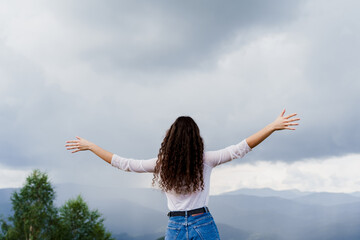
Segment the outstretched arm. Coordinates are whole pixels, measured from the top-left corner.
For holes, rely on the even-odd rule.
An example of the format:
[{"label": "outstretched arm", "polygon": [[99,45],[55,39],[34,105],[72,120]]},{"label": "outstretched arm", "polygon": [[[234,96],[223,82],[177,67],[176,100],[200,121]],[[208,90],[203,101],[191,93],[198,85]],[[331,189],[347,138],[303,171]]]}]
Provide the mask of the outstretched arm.
[{"label": "outstretched arm", "polygon": [[89,150],[91,151],[99,157],[103,159],[105,161],[111,164],[113,153],[110,152],[98,146],[93,143],[86,140],[82,138],[77,136],[76,139],[78,140],[70,140],[65,142],[68,143],[64,146],[68,149],[66,150],[73,150],[72,153],[77,153],[75,152]]},{"label": "outstretched arm", "polygon": [[290,126],[295,126],[299,124],[297,123],[293,123],[300,120],[300,118],[292,118],[297,115],[296,113],[288,115],[289,116],[284,116],[285,112],[285,108],[281,114],[277,117],[275,121],[271,123],[261,130],[247,138],[246,141],[248,144],[250,148],[254,148],[269,136],[275,131],[287,129],[288,130],[294,130],[296,129]]}]

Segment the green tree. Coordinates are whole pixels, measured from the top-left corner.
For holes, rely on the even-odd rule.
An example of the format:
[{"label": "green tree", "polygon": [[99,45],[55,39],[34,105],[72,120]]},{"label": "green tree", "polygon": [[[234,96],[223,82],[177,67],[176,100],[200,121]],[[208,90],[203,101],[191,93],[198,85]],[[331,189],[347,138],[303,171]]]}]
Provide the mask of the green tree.
[{"label": "green tree", "polygon": [[19,192],[14,192],[11,198],[13,213],[15,214],[9,218],[13,225],[12,227],[4,223],[7,228],[7,239],[26,240],[37,240],[56,239],[57,221],[58,223],[57,214],[57,210],[54,205],[55,193],[46,173],[43,173],[38,170],[34,170],[27,178],[24,185]]},{"label": "green tree", "polygon": [[13,239],[20,240],[25,239],[25,240],[48,239],[56,239],[57,209],[54,207],[53,202],[55,197],[55,193],[51,184],[48,180],[48,176],[44,173],[42,173],[38,170],[34,170],[31,175],[28,176],[24,185],[19,192],[14,192],[11,197],[12,207],[14,214],[9,219],[12,224],[7,223],[5,219],[1,218],[0,220],[1,228],[0,239],[13,240]]},{"label": "green tree", "polygon": [[75,199],[71,199],[66,202],[59,210],[60,216],[61,235],[61,239],[84,240],[108,240],[113,239],[110,233],[106,231],[103,223],[104,219],[102,218],[100,213],[96,210],[90,211],[88,206],[80,195]]},{"label": "green tree", "polygon": [[0,240],[75,240],[79,239],[84,240],[109,240],[113,239],[110,233],[106,231],[103,222],[104,220],[98,210],[90,211],[88,206],[80,196],[75,199],[68,200],[59,210],[54,206],[55,192],[53,187],[48,178],[47,174],[43,173],[38,170],[34,170],[27,178],[25,184],[18,192],[14,192],[11,198],[13,215],[8,218],[9,223],[0,215]]}]

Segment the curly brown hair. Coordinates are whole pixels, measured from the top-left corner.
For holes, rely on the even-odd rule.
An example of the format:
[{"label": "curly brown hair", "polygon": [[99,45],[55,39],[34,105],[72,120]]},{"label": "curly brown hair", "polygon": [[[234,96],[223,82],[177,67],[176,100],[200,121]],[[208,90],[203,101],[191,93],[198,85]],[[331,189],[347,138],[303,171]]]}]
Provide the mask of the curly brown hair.
[{"label": "curly brown hair", "polygon": [[174,191],[178,194],[187,194],[204,189],[203,172],[203,158],[204,146],[198,126],[192,118],[187,116],[181,116],[176,119],[167,132],[159,150],[158,159],[156,163],[153,180],[153,185],[157,182],[160,188],[165,192]]}]

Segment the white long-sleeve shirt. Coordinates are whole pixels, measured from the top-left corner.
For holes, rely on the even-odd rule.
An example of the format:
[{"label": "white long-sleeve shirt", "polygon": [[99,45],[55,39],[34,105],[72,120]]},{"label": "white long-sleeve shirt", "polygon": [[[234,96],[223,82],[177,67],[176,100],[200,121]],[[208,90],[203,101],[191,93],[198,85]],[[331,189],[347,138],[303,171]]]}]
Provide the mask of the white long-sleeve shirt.
[{"label": "white long-sleeve shirt", "polygon": [[[170,211],[181,211],[199,208],[207,206],[209,197],[210,183],[210,176],[213,168],[221,164],[231,161],[231,160],[244,157],[251,150],[245,139],[239,143],[217,151],[210,151],[204,152],[203,174],[204,186],[204,190],[195,192],[188,194],[178,194],[173,191],[165,192],[167,197],[168,207]],[[156,164],[157,158],[153,158],[148,160],[139,160],[124,158],[114,154],[112,157],[111,165],[125,171],[143,173],[153,173]]]}]

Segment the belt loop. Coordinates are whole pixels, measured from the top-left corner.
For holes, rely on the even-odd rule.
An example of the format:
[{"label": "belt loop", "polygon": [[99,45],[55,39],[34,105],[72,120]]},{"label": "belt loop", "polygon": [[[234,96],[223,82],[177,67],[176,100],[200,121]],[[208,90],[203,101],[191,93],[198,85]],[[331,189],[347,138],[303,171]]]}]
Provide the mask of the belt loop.
[{"label": "belt loop", "polygon": [[203,207],[205,208],[205,212],[208,213],[209,211],[208,207]]}]

